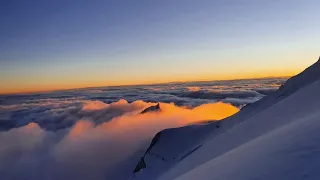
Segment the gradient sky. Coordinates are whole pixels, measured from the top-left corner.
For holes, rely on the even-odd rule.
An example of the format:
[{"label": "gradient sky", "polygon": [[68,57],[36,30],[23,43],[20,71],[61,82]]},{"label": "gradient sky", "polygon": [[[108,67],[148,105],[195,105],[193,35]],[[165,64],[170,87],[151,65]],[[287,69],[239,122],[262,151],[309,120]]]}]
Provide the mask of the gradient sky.
[{"label": "gradient sky", "polygon": [[320,1],[316,0],[153,0],[76,1],[58,0],[47,1],[41,0],[1,0],[0,8],[0,93],[36,91],[81,87],[111,85],[203,80],[227,79],[292,75],[302,70],[316,61],[319,55],[320,39]]}]

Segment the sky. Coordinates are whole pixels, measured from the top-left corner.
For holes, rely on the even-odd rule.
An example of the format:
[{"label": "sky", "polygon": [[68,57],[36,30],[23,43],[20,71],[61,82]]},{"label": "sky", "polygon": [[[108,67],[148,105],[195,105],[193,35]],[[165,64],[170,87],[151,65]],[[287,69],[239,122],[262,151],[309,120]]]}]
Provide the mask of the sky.
[{"label": "sky", "polygon": [[36,0],[1,0],[0,8],[0,93],[15,93],[98,86],[154,83],[186,81],[236,79],[294,75],[315,62],[319,58],[320,36],[320,2],[316,0],[177,0],[134,0],[75,1],[61,0],[50,1]]}]

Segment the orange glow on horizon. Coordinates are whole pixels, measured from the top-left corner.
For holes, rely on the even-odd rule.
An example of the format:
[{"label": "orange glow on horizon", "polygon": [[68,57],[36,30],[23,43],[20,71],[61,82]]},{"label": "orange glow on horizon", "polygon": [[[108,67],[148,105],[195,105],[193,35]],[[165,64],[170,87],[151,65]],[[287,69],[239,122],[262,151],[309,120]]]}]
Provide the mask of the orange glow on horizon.
[{"label": "orange glow on horizon", "polygon": [[92,82],[70,83],[65,82],[60,84],[45,84],[38,83],[37,87],[29,85],[19,85],[12,87],[9,86],[5,87],[1,87],[0,94],[9,94],[30,93],[47,92],[51,91],[84,88],[93,87],[116,86],[136,85],[153,84],[163,83],[178,82],[189,82],[204,81],[227,80],[248,79],[269,78],[286,77],[290,77],[297,74],[302,69],[291,70],[285,71],[276,69],[272,72],[261,71],[242,73],[240,76],[239,73],[232,73],[226,72],[225,74],[217,76],[211,73],[195,76],[197,75],[185,75],[178,77],[170,77],[144,79],[140,80],[136,79],[130,80],[120,80],[117,82],[106,82],[108,81]]}]

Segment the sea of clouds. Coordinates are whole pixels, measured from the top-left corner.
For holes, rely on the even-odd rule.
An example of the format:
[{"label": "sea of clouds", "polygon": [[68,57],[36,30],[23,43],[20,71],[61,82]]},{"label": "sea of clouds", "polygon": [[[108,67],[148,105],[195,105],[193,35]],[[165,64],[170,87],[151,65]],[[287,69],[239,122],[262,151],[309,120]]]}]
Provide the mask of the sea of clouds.
[{"label": "sea of clouds", "polygon": [[[156,133],[164,129],[178,127],[208,121],[220,120],[237,112],[244,105],[252,103],[273,92],[286,80],[282,79],[263,79],[261,80],[224,81],[219,82],[175,83],[158,85],[115,87],[93,88],[23,95],[9,95],[0,97],[0,170],[1,178],[10,180],[15,179],[57,179],[61,180],[72,179],[126,179],[131,175],[137,162],[149,145],[151,140]],[[143,110],[158,103],[160,102],[160,111],[141,114]]]}]

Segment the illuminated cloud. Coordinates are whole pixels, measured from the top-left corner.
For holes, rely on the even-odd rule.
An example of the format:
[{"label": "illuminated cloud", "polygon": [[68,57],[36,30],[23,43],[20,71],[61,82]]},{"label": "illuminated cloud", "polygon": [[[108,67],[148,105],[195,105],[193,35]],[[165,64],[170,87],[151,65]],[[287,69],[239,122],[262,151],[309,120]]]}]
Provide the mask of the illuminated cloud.
[{"label": "illuminated cloud", "polygon": [[188,91],[195,92],[195,91],[199,91],[200,89],[200,87],[194,86],[190,86],[192,87],[187,87]]},{"label": "illuminated cloud", "polygon": [[86,110],[84,111],[89,110],[89,111],[92,110],[98,110],[103,109],[108,107],[109,105],[104,103],[100,101],[86,101],[82,108],[82,110]]},{"label": "illuminated cloud", "polygon": [[[44,130],[36,123],[30,123],[25,126],[0,133],[0,172],[4,179],[32,179],[36,178],[45,179],[52,177],[63,180],[70,179],[76,179],[80,180],[91,179],[104,179],[107,177],[111,179],[125,179],[130,175],[136,163],[148,146],[153,136],[158,132],[164,129],[182,126],[210,120],[219,120],[237,112],[239,109],[229,104],[219,103],[207,104],[192,108],[186,107],[179,107],[171,103],[160,103],[161,112],[150,112],[143,114],[139,113],[144,109],[157,103],[148,103],[140,100],[129,103],[123,99],[115,103],[107,104],[96,101],[84,101],[81,109],[75,112],[82,118],[75,121],[75,123],[71,128],[55,132],[51,132]],[[112,118],[99,124],[96,124],[96,119]],[[75,116],[69,110],[63,115]],[[114,116],[115,113],[121,112],[121,115]],[[121,174],[119,177],[119,169],[121,169]]]}]

